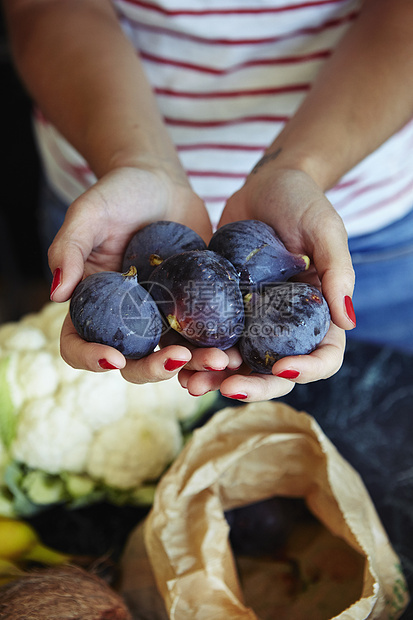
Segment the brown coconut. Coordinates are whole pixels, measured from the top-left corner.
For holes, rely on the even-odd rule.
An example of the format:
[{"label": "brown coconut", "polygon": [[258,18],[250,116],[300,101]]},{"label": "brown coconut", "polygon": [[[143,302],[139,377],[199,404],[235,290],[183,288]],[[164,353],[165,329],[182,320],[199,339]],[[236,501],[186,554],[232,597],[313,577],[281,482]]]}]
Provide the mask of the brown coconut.
[{"label": "brown coconut", "polygon": [[128,620],[133,620],[122,598],[99,577],[76,566],[65,565],[51,568],[39,569],[30,571],[0,588],[0,620]]}]

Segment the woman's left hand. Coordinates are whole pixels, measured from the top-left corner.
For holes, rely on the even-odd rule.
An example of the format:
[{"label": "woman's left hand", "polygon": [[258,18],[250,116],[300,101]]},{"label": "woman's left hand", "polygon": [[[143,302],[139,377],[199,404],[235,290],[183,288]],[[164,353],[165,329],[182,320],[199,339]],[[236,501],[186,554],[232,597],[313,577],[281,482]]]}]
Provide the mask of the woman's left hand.
[{"label": "woman's left hand", "polygon": [[329,331],[319,346],[308,355],[291,356],[280,359],[273,366],[271,375],[253,374],[243,361],[237,348],[226,351],[230,361],[224,370],[206,371],[202,363],[202,349],[195,350],[191,360],[178,375],[181,383],[192,395],[200,395],[212,390],[219,390],[225,396],[246,402],[261,401],[279,397],[291,391],[296,383],[306,383],[327,378],[336,373],[342,365],[345,347],[345,330],[355,328],[355,318],[351,300],[354,284],[354,274],[347,243],[347,235],[341,219],[321,190],[307,174],[294,170],[273,170],[268,166],[249,176],[244,186],[230,198],[225,208],[219,226],[242,219],[259,219],[272,226],[290,251],[309,256],[311,260],[310,269],[297,278],[320,288],[329,306],[332,320]]}]

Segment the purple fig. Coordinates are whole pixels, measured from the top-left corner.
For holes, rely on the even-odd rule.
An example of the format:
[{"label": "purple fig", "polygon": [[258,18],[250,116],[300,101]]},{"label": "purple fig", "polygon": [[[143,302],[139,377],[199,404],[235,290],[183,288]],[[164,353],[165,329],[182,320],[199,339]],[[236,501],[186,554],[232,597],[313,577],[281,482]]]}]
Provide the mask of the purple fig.
[{"label": "purple fig", "polygon": [[240,284],[243,289],[256,290],[263,284],[282,282],[307,269],[310,262],[307,256],[289,252],[274,230],[264,222],[256,220],[243,220],[224,225],[215,232],[210,241],[208,248],[227,258],[234,266],[240,278]]}]

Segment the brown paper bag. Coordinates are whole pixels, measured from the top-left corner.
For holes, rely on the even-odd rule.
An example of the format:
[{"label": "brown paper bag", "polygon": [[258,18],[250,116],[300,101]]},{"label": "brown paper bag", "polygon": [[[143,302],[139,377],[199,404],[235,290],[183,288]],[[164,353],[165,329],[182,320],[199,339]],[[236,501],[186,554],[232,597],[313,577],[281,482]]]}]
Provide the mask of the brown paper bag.
[{"label": "brown paper bag", "polygon": [[[155,579],[170,619],[178,620],[256,620],[259,616],[245,603],[236,562],[228,541],[228,526],[223,511],[274,496],[302,497],[327,533],[363,559],[365,569],[359,574],[358,595],[351,602],[330,617],[315,604],[320,602],[320,590],[312,599],[308,591],[297,597],[274,618],[355,620],[383,618],[389,620],[400,616],[408,601],[406,586],[398,561],[360,477],[340,455],[312,417],[275,401],[222,409],[203,427],[196,431],[190,441],[158,485],[154,504],[145,524],[145,543]],[[277,574],[275,570],[271,576],[275,581]]]}]

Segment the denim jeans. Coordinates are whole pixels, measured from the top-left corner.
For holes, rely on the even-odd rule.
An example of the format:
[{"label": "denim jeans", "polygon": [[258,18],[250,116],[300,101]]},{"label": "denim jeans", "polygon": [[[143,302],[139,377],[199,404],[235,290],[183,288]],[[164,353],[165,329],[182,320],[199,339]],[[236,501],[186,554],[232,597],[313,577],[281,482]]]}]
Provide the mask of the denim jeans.
[{"label": "denim jeans", "polygon": [[[349,244],[356,276],[356,285],[353,300],[357,321],[357,328],[347,333],[349,338],[389,346],[396,349],[413,353],[413,210],[402,219],[376,232],[350,239]],[[53,239],[63,222],[67,205],[44,183],[40,205],[40,234],[45,256]]]},{"label": "denim jeans", "polygon": [[357,321],[357,327],[347,337],[389,346],[404,351],[413,353],[413,209],[404,218],[376,232],[350,239],[349,246],[356,275],[356,284],[353,299]]}]

